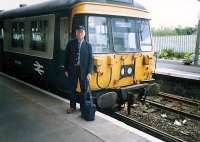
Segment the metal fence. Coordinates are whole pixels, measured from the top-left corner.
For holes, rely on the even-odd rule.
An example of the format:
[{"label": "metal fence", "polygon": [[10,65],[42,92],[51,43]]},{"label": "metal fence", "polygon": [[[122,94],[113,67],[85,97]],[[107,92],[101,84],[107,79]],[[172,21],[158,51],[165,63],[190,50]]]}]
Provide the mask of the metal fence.
[{"label": "metal fence", "polygon": [[181,36],[156,36],[152,38],[153,43],[153,47],[154,51],[158,52],[159,51],[163,50],[164,49],[171,49],[175,52],[186,52],[193,53],[195,52],[196,40],[197,36],[195,35],[185,35]]}]

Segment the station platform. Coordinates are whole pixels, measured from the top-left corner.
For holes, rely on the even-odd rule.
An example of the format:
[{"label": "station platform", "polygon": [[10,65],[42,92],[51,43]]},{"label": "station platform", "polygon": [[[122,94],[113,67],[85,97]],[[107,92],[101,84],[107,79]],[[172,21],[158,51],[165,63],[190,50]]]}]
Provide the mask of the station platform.
[{"label": "station platform", "polygon": [[154,64],[155,69],[154,73],[160,75],[175,77],[180,78],[186,79],[199,81],[200,79],[200,64],[199,66],[189,65],[185,65],[184,66],[183,61],[175,60],[159,59],[159,61],[158,59],[155,66]]},{"label": "station platform", "polygon": [[200,81],[200,74],[196,73],[194,73],[187,71],[183,71],[175,69],[163,68],[158,68],[155,70],[155,74],[157,74],[169,76],[188,79],[195,80],[196,80]]},{"label": "station platform", "polygon": [[162,141],[143,132],[133,128],[121,122],[99,112],[96,112],[96,120],[88,122],[82,119],[80,111],[77,110],[74,114],[66,114],[66,109],[69,105],[69,101],[65,99],[59,97],[51,93],[16,79],[8,76],[0,72],[0,138],[0,142],[151,142],[160,142]]}]

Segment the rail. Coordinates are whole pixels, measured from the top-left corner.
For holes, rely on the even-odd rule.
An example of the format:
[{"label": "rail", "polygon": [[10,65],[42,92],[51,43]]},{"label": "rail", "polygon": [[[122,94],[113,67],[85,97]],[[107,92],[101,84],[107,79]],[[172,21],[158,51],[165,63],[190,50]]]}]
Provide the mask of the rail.
[{"label": "rail", "polygon": [[200,120],[200,116],[198,115],[193,114],[178,110],[174,108],[165,106],[165,105],[152,101],[151,101],[147,99],[146,98],[146,102],[150,104],[160,108],[163,109],[176,113],[181,114],[185,116],[193,119]]},{"label": "rail", "polygon": [[196,106],[200,106],[200,101],[194,100],[193,100],[186,98],[178,96],[173,95],[168,93],[160,92],[159,91],[158,95],[161,96],[171,99],[184,102],[185,103]]},{"label": "rail", "polygon": [[125,123],[130,126],[131,126],[140,130],[156,137],[167,142],[185,142],[185,141],[175,137],[164,132],[144,124],[138,121],[128,117],[119,113],[120,112],[114,112],[116,113],[112,114],[112,118],[113,116],[114,118],[119,120]]}]

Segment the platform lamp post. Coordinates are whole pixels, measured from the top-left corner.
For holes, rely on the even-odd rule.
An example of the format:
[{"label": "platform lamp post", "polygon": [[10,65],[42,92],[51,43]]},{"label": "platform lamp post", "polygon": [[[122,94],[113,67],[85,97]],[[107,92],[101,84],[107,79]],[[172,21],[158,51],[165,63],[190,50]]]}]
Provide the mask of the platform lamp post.
[{"label": "platform lamp post", "polygon": [[[197,34],[196,45],[195,52],[194,65],[198,65],[199,56],[200,52],[200,12],[199,15],[199,19],[197,29]],[[199,0],[199,1],[200,1],[200,0]]]}]

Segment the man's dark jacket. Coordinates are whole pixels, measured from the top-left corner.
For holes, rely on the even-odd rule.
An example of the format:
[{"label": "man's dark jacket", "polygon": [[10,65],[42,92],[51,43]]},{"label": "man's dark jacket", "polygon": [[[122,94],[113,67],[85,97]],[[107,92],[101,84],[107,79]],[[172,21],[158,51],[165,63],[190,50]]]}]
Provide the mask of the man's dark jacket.
[{"label": "man's dark jacket", "polygon": [[[92,49],[91,44],[90,44],[84,40],[81,45],[80,56],[80,63],[81,79],[86,79],[87,74],[92,72]],[[77,63],[78,59],[79,48],[78,47],[78,40],[76,39],[69,41],[65,50],[65,62],[64,67],[65,65],[65,72],[66,70],[69,74],[74,72],[75,64]]]}]

